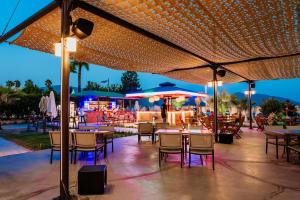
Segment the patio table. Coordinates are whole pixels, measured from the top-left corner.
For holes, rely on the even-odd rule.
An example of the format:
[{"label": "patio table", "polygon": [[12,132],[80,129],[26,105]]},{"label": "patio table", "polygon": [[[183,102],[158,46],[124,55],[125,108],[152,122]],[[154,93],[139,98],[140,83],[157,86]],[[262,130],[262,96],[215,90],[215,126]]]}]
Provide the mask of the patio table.
[{"label": "patio table", "polygon": [[187,151],[187,141],[189,134],[204,134],[213,133],[209,130],[193,129],[184,129],[186,130],[179,129],[157,129],[159,130],[155,131],[155,134],[158,135],[161,133],[175,133],[182,134],[184,149],[186,153]]},{"label": "patio table", "polygon": [[107,156],[107,135],[114,134],[110,131],[102,131],[96,130],[94,131],[96,135],[98,135],[103,136],[104,140],[104,158],[108,157]]},{"label": "patio table", "polygon": [[[266,132],[266,134],[269,134],[275,136],[276,144],[277,147],[278,143],[278,138],[279,136],[283,136],[285,141],[286,146],[287,148],[290,144],[290,138],[293,136],[297,136],[299,141],[300,135],[300,126],[298,130],[291,130],[285,129],[277,130]],[[286,151],[287,153],[287,161],[289,161],[289,151],[288,147]],[[276,154],[278,158],[278,148],[276,148]]]}]

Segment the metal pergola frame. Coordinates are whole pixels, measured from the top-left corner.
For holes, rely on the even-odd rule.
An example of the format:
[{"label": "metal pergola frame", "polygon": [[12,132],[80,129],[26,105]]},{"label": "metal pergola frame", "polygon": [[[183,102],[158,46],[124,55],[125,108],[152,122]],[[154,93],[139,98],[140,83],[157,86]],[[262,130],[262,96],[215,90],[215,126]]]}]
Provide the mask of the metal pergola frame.
[{"label": "metal pergola frame", "polygon": [[[107,20],[143,35],[143,36],[147,37],[176,49],[182,51],[198,58],[208,63],[209,64],[201,66],[185,69],[175,69],[168,72],[179,71],[209,67],[213,70],[214,92],[214,126],[215,134],[217,134],[217,83],[217,69],[224,69],[226,71],[242,78],[248,83],[248,87],[249,95],[251,92],[250,84],[252,80],[225,67],[226,65],[257,61],[262,61],[271,59],[295,56],[300,55],[300,53],[293,54],[274,57],[262,57],[232,62],[225,62],[217,63],[194,53],[167,40],[163,38],[126,21],[107,12],[99,8],[89,4],[81,0],[55,0],[47,5],[39,11],[0,37],[0,43],[4,42],[27,27],[52,11],[58,7],[61,7],[61,39],[62,45],[64,48],[65,43],[65,39],[69,34],[70,23],[69,19],[71,11],[77,7],[82,9]],[[68,145],[69,127],[68,123],[69,109],[69,53],[62,47],[61,68],[61,139],[60,184],[60,199],[68,199],[69,195],[68,189],[69,185]],[[252,116],[251,112],[252,108],[251,101],[251,95],[249,96],[250,128],[252,128]]]}]

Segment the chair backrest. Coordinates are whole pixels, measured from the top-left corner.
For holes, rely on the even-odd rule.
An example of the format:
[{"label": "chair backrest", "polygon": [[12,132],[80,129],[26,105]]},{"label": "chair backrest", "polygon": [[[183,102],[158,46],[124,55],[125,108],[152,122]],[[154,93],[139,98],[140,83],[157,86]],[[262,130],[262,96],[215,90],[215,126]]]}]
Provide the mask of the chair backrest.
[{"label": "chair backrest", "polygon": [[168,147],[172,148],[176,147],[181,148],[182,146],[182,134],[180,133],[160,133],[159,135],[160,147]]},{"label": "chair backrest", "polygon": [[151,133],[153,130],[153,124],[151,123],[139,123],[138,126],[138,132],[141,133]]},{"label": "chair backrest", "polygon": [[114,126],[100,126],[99,125],[98,130],[102,131],[106,131],[115,132]]},{"label": "chair backrest", "polygon": [[289,130],[300,130],[300,126],[287,126],[285,127]]},{"label": "chair backrest", "polygon": [[239,126],[242,127],[244,123],[245,119],[245,116],[242,116],[239,120]]},{"label": "chair backrest", "polygon": [[98,129],[98,127],[96,126],[79,126],[79,130],[82,131],[93,131]]},{"label": "chair backrest", "polygon": [[82,147],[95,147],[96,145],[96,137],[95,133],[87,132],[75,132],[74,137],[75,135],[75,146]]},{"label": "chair backrest", "polygon": [[60,146],[60,131],[49,131],[49,134],[51,146]]},{"label": "chair backrest", "polygon": [[[49,131],[50,143],[53,146],[60,146],[60,131]],[[71,131],[69,134],[69,145],[73,145],[73,139]]]},{"label": "chair backrest", "polygon": [[167,122],[165,123],[163,122],[157,122],[159,123],[155,123],[155,128],[158,129],[165,129],[169,127],[171,125]]},{"label": "chair backrest", "polygon": [[203,125],[208,129],[212,129],[211,119],[210,121],[209,117],[205,117],[204,120]]},{"label": "chair backrest", "polygon": [[204,133],[206,134],[190,134],[189,137],[189,142],[190,148],[200,148],[198,149],[205,148],[213,148],[214,146],[214,138],[213,134],[208,134]]}]

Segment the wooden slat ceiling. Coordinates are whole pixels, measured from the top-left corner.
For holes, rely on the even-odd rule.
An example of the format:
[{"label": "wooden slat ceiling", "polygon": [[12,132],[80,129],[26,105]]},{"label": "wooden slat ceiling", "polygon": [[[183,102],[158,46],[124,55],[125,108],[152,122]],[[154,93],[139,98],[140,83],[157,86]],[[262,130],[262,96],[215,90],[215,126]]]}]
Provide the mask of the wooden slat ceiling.
[{"label": "wooden slat ceiling", "polygon": [[[103,0],[83,0],[90,4],[179,46],[199,56],[192,55],[161,43],[78,8],[71,13],[74,20],[79,17],[89,19],[95,23],[94,31],[90,37],[79,42],[78,52],[71,56],[75,59],[116,69],[156,73],[170,77],[190,82],[203,84],[212,79],[212,71],[208,68],[201,67],[210,64],[198,57],[202,57],[216,64],[221,63],[223,67],[234,73],[227,73],[222,80],[227,83],[245,81],[238,74],[251,80],[259,80],[280,79],[300,77],[299,52],[300,54],[299,9],[300,1],[294,0],[277,1],[271,0],[215,0],[209,1],[203,0]],[[18,45],[45,52],[54,53],[53,43],[59,41],[60,29],[60,13],[58,8],[31,25],[12,43]],[[294,55],[286,57],[255,61],[255,58],[277,57],[287,55]],[[248,62],[241,61],[254,59]]]}]

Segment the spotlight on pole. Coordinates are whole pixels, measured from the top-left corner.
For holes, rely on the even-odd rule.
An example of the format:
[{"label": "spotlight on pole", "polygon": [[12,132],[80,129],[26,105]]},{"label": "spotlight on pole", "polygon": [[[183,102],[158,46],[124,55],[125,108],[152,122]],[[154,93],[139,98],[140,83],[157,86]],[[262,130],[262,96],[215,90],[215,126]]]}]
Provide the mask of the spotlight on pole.
[{"label": "spotlight on pole", "polygon": [[218,70],[217,73],[220,77],[224,77],[226,74],[226,70]]}]

